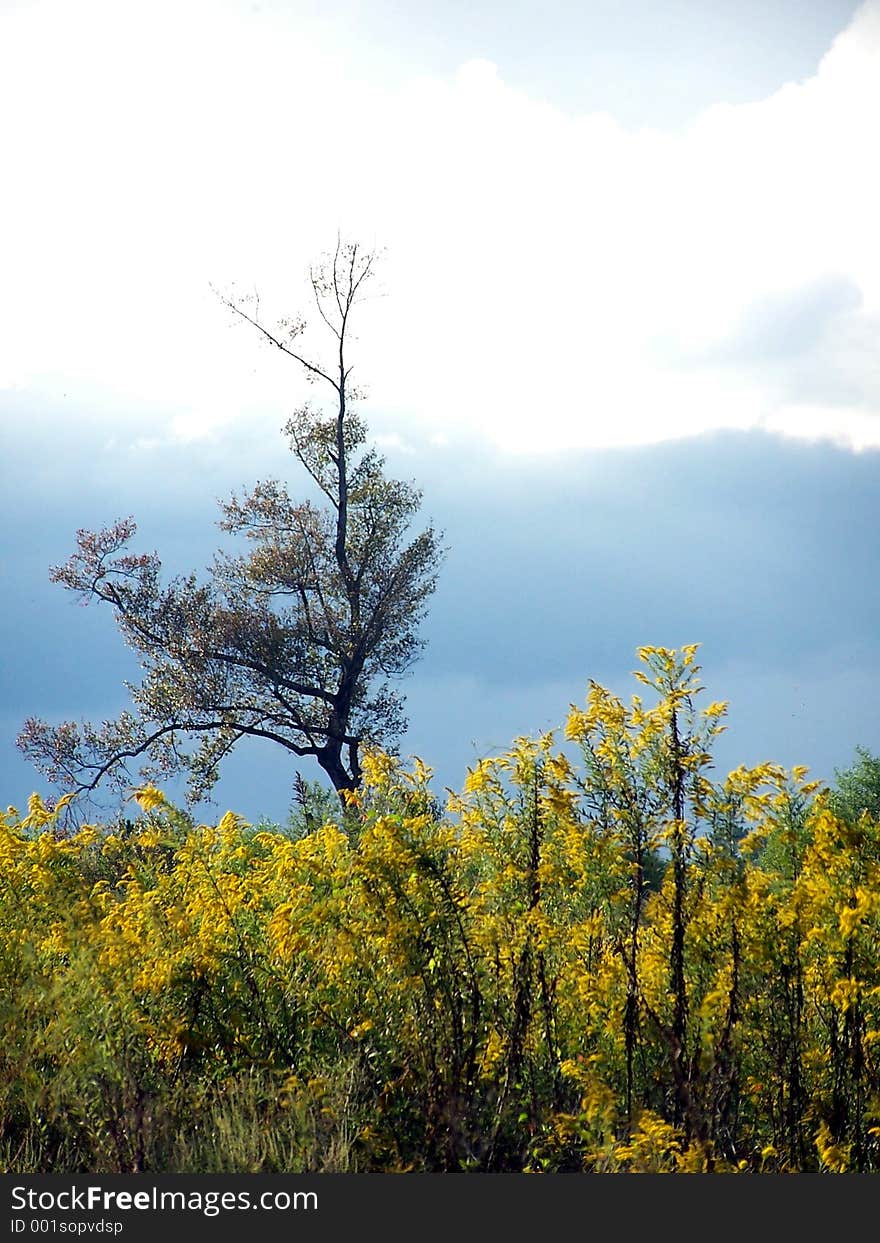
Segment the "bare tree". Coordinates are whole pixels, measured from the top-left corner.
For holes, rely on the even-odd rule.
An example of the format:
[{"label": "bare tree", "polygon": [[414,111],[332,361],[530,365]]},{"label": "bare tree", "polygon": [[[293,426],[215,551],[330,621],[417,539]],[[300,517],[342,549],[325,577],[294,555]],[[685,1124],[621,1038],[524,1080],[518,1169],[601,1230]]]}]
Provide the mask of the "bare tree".
[{"label": "bare tree", "polygon": [[205,797],[217,779],[221,762],[243,737],[272,740],[295,757],[314,757],[339,793],[358,787],[361,773],[359,753],[365,743],[392,748],[405,726],[401,695],[389,685],[408,669],[424,643],[417,634],[444,553],[434,528],[412,533],[422,494],[410,483],[385,478],[383,457],[366,443],[366,427],[357,413],[348,357],[352,315],[374,273],[375,255],[342,240],[309,274],[321,330],[332,346],[329,362],[302,352],[303,319],[284,320],[271,329],[261,321],[258,298],[222,300],[333,397],[329,411],[304,403],[283,428],[293,453],[318,490],[319,501],[293,499],[284,483],[268,480],[222,504],[221,530],[247,538],[247,552],[218,552],[204,583],[194,573],[162,584],[159,556],[125,551],[137,528],[130,517],[98,532],[78,531],[76,552],[50,576],[86,601],[97,599],[111,606],[125,641],[139,654],[143,671],[141,684],[128,686],[134,709],[98,727],[68,721],[55,727],[33,718],[24,723],[18,746],[54,783],[82,793],[106,784],[120,791],[131,782],[130,762],[138,761],[142,779],[188,772],[191,798]]}]

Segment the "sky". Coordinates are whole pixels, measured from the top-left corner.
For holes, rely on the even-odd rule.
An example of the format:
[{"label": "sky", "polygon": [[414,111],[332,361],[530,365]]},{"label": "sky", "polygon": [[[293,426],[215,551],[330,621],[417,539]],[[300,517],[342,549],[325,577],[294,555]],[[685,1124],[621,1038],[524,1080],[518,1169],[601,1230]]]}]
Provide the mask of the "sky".
[{"label": "sky", "polygon": [[[380,295],[362,307],[354,362],[369,396],[362,409],[393,473],[417,481],[450,549],[425,628],[426,652],[405,683],[411,727],[403,746],[436,767],[439,784],[457,786],[477,756],[560,722],[592,677],[628,694],[637,645],[698,642],[710,696],[731,700],[730,728],[719,745],[718,767],[768,759],[808,765],[826,780],[860,745],[879,751],[880,597],[876,586],[880,464],[880,170],[873,155],[880,96],[880,2],[692,0],[495,4],[157,0],[152,4],[0,0],[0,109],[11,188],[0,203],[0,440],[4,478],[0,568],[6,589],[0,674],[0,799],[20,805],[44,784],[13,744],[24,717],[107,719],[126,705],[123,682],[138,672],[107,615],[77,606],[47,575],[72,549],[75,530],[135,514],[144,550],[158,549],[171,573],[208,565],[218,543],[216,499],[261,477],[298,478],[278,430],[304,393],[301,377],[226,313],[212,289],[258,291],[267,318],[306,307],[305,269],[341,233],[381,250]],[[285,815],[293,776],[287,758],[253,745],[233,759],[216,798],[252,818]]]}]

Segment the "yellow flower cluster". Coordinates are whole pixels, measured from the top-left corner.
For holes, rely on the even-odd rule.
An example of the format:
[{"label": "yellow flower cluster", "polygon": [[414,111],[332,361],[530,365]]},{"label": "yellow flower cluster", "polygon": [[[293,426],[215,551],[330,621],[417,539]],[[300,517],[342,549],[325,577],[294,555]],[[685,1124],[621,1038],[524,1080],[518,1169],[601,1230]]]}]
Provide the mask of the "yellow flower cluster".
[{"label": "yellow flower cluster", "polygon": [[[135,824],[62,833],[63,802],[52,809],[34,795],[23,818],[12,807],[0,820],[0,996],[9,1083],[33,1084],[49,1073],[52,1116],[74,1116],[80,1099],[109,1118],[127,1093],[197,1091],[255,1065],[278,1072],[278,1107],[320,1118],[327,1094],[308,1085],[352,1081],[352,1101],[368,1102],[358,1130],[365,1168],[514,1168],[654,1171],[877,1168],[880,1093],[880,824],[837,820],[805,770],[763,764],[712,782],[710,745],[727,705],[697,709],[696,645],[681,649],[643,648],[641,678],[657,700],[625,702],[591,682],[584,709],[572,707],[561,747],[550,733],[474,766],[443,817],[430,798],[430,772],[420,760],[409,770],[378,752],[365,757],[363,786],[333,821],[301,837],[253,828],[231,812],[214,825],[191,825],[150,785],[135,792],[143,816]],[[17,1117],[25,1107],[7,1085],[0,1110]]]}]

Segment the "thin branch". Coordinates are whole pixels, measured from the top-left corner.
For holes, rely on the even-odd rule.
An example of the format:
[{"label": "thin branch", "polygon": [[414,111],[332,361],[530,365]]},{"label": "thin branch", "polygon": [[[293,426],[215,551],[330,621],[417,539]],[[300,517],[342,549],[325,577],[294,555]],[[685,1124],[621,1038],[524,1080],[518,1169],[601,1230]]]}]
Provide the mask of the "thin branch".
[{"label": "thin branch", "polygon": [[314,274],[310,272],[311,284],[317,309],[320,316],[323,321],[333,334],[338,339],[340,335],[340,331],[327,315],[324,310],[323,303]]},{"label": "thin branch", "polygon": [[273,345],[286,354],[292,357],[310,373],[325,380],[338,392],[338,384],[321,368],[315,364],[310,362],[283,342],[261,323],[250,315],[234,302],[221,294],[215,287],[211,285],[212,289],[224,305],[258,330]]}]

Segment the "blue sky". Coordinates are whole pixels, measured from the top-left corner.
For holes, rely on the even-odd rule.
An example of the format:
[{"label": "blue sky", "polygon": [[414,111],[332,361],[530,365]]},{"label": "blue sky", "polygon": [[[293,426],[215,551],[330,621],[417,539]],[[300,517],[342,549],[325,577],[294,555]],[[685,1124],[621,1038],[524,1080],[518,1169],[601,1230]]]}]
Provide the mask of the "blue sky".
[{"label": "blue sky", "polygon": [[[342,230],[384,248],[383,297],[363,307],[356,363],[370,394],[363,410],[395,473],[416,479],[451,549],[425,629],[429,648],[406,682],[411,728],[404,746],[435,766],[440,784],[459,785],[466,764],[522,734],[558,724],[592,677],[626,694],[636,645],[699,642],[709,694],[732,702],[718,766],[777,758],[831,777],[860,744],[879,750],[880,606],[876,584],[880,434],[880,249],[876,242],[880,179],[872,153],[880,96],[880,3],[854,3],[481,5],[159,3],[145,7],[87,2],[0,4],[0,87],[17,187],[0,207],[4,291],[0,303],[0,413],[5,480],[1,564],[6,587],[0,717],[2,798],[20,805],[42,782],[13,746],[24,716],[105,719],[126,705],[123,679],[137,674],[107,615],[77,606],[46,574],[71,551],[75,530],[135,514],[145,550],[158,549],[172,572],[207,565],[218,542],[216,499],[261,477],[298,478],[278,430],[302,393],[300,378],[227,318],[208,285],[258,287],[268,313],[303,308],[305,265]],[[285,814],[292,776],[287,758],[252,745],[231,763],[216,798],[253,818]]]}]

